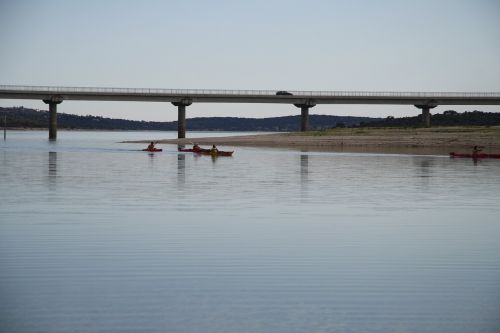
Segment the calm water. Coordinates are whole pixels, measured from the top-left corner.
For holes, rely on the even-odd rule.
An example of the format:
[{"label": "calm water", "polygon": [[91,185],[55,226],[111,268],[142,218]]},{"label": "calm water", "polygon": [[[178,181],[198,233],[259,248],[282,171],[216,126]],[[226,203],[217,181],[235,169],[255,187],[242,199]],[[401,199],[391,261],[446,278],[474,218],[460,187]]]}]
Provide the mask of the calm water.
[{"label": "calm water", "polygon": [[58,143],[47,142],[47,132],[9,132],[7,142],[0,141],[0,332],[500,332],[500,160],[473,161],[442,156],[305,152],[275,149],[236,148],[233,158],[217,158],[176,152],[174,146],[162,146],[166,151],[154,154],[138,151],[142,145],[117,143],[126,140],[174,137],[175,133],[99,132],[60,132]]}]

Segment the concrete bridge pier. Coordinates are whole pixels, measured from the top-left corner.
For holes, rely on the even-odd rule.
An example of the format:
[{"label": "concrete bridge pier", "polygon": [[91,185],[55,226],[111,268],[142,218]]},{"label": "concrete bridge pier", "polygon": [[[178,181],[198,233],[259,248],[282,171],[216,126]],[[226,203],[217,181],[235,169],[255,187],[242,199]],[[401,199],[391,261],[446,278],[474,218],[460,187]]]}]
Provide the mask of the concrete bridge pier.
[{"label": "concrete bridge pier", "polygon": [[178,138],[185,138],[186,128],[186,106],[188,106],[192,104],[191,100],[185,99],[187,100],[182,100],[178,102],[172,102],[173,105],[178,107]]},{"label": "concrete bridge pier", "polygon": [[301,132],[308,131],[309,127],[309,108],[314,107],[316,104],[311,100],[307,100],[305,103],[301,104],[293,104],[297,107],[301,109]]},{"label": "concrete bridge pier", "polygon": [[62,103],[63,99],[62,96],[52,96],[48,99],[44,99],[43,101],[44,103],[49,105],[49,140],[56,140],[57,136],[57,105],[61,103]]},{"label": "concrete bridge pier", "polygon": [[422,121],[423,121],[422,125],[425,127],[429,127],[431,126],[430,121],[431,116],[430,111],[430,109],[435,108],[437,105],[438,104],[434,101],[429,101],[429,102],[425,104],[416,105],[414,106],[422,110]]}]

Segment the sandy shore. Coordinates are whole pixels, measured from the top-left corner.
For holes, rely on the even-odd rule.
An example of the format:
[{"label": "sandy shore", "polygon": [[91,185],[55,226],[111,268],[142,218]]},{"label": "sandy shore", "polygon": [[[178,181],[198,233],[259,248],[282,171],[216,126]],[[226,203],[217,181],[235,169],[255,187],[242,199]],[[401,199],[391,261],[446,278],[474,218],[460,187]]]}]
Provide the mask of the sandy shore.
[{"label": "sandy shore", "polygon": [[[271,147],[294,148],[312,150],[352,151],[378,152],[380,151],[400,153],[419,151],[423,153],[446,153],[450,151],[470,151],[474,145],[480,145],[485,147],[485,151],[500,151],[500,126],[494,127],[447,127],[407,129],[375,128],[351,128],[299,133],[285,133],[221,137],[174,139],[159,140],[158,143],[171,144],[182,144],[189,145],[195,142],[201,145],[236,146]],[[146,143],[150,140],[134,141],[135,142]]]}]

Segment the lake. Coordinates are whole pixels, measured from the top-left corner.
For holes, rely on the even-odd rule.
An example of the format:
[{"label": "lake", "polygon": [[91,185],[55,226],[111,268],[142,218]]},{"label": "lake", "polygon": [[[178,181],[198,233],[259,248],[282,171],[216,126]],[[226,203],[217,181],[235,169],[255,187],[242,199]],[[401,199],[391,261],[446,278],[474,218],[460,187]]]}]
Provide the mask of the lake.
[{"label": "lake", "polygon": [[[121,132],[59,131],[58,142],[49,142],[47,131],[9,131],[6,141],[0,141],[0,332],[500,332],[500,160],[451,159],[447,156],[402,154],[313,152],[268,148],[218,147],[224,150],[235,150],[234,156],[217,158],[177,152],[174,145],[160,145],[165,151],[156,154],[139,151],[146,145],[118,142],[128,140],[175,138],[175,132]],[[239,133],[189,132],[189,136],[234,135]]]}]

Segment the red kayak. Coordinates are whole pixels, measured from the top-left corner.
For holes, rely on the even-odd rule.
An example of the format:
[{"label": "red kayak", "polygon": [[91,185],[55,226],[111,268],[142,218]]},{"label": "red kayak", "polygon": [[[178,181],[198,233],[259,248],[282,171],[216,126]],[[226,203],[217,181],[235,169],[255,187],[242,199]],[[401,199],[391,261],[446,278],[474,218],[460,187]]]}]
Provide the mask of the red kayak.
[{"label": "red kayak", "polygon": [[232,156],[233,152],[234,151],[222,151],[212,152],[211,150],[207,149],[178,149],[179,152],[191,152],[204,155],[219,156]]},{"label": "red kayak", "polygon": [[145,148],[147,149],[142,149],[142,151],[153,152],[162,152],[162,149],[156,148],[151,149]]},{"label": "red kayak", "polygon": [[178,151],[181,152],[192,152],[199,153],[206,152],[210,152],[210,150],[208,149],[184,149],[178,148]]},{"label": "red kayak", "polygon": [[500,158],[500,154],[496,154],[476,153],[477,154],[469,153],[461,153],[451,152],[449,153],[450,157],[454,157],[473,158]]},{"label": "red kayak", "polygon": [[233,152],[234,151],[221,151],[213,152],[209,151],[207,152],[204,151],[200,152],[196,152],[203,155],[220,156],[232,156]]}]

